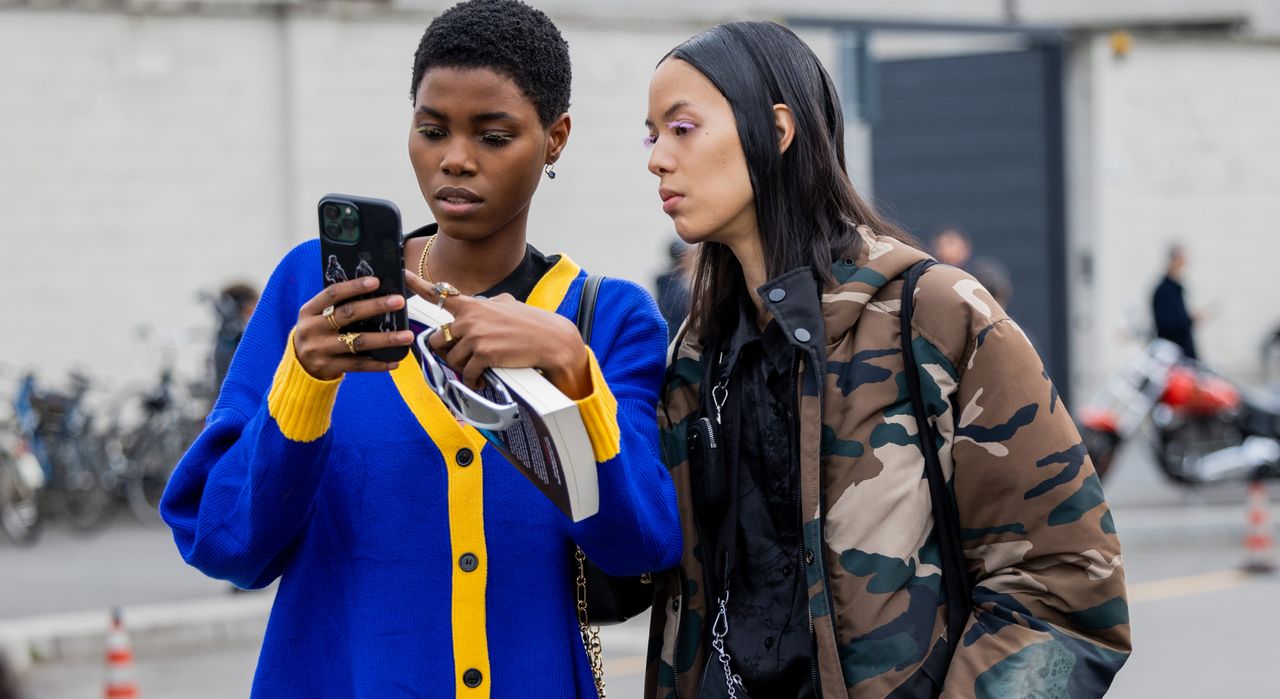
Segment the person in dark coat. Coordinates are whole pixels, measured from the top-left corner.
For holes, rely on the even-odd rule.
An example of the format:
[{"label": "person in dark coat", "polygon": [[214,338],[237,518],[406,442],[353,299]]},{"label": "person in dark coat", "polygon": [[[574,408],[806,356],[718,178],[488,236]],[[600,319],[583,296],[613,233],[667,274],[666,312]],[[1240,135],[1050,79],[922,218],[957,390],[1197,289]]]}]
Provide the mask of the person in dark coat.
[{"label": "person in dark coat", "polygon": [[688,315],[690,306],[688,274],[683,267],[683,257],[689,246],[678,238],[670,244],[669,251],[670,260],[668,268],[656,278],[656,299],[660,312],[668,324],[668,341],[672,341]]},{"label": "person in dark coat", "polygon": [[1156,336],[1174,343],[1180,347],[1187,358],[1196,359],[1197,355],[1194,339],[1194,326],[1198,319],[1196,314],[1190,313],[1185,302],[1185,291],[1181,281],[1187,263],[1185,249],[1181,245],[1170,248],[1168,267],[1165,276],[1157,286],[1153,295],[1152,304]]}]

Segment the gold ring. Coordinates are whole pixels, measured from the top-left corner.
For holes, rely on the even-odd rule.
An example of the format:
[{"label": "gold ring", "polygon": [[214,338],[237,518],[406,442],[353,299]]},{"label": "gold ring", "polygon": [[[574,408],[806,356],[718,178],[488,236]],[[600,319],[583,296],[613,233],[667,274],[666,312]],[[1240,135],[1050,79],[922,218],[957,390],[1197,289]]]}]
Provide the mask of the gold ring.
[{"label": "gold ring", "polygon": [[357,352],[355,347],[355,343],[362,333],[354,332],[346,333],[338,335],[338,339],[346,344],[347,347],[351,354],[356,354]]},{"label": "gold ring", "polygon": [[322,315],[328,322],[335,331],[340,331],[341,327],[337,321],[335,315],[335,306],[328,306],[323,310]]},{"label": "gold ring", "polygon": [[442,308],[447,298],[453,296],[460,296],[461,292],[451,284],[447,282],[437,282],[432,289],[437,296],[438,307]]},{"label": "gold ring", "polygon": [[444,339],[446,343],[452,343],[454,340],[451,330],[451,323],[445,323],[439,328],[443,335]]}]

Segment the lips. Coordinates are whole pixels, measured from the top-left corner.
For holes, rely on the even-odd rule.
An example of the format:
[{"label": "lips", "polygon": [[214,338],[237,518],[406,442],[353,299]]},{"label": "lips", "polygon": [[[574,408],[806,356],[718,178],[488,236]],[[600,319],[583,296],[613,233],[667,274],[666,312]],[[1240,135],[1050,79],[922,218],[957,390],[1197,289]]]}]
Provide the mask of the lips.
[{"label": "lips", "polygon": [[665,188],[661,188],[658,193],[663,202],[663,210],[670,216],[679,204],[683,201],[684,195],[676,191]]},{"label": "lips", "polygon": [[458,187],[442,187],[436,191],[434,197],[439,211],[447,216],[456,217],[465,216],[475,212],[484,202],[483,198],[469,189]]}]

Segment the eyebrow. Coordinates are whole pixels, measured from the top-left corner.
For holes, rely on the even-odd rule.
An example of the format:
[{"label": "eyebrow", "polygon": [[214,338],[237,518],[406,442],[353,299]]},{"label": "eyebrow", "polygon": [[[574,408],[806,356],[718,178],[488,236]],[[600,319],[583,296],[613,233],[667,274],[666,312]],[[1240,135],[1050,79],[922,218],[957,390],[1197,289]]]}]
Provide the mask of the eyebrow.
[{"label": "eyebrow", "polygon": [[[664,121],[671,119],[675,112],[676,112],[682,108],[692,104],[686,100],[679,100],[674,103],[662,114],[661,119]],[[645,123],[646,127],[652,128],[654,125],[652,121],[646,119]]]},{"label": "eyebrow", "polygon": [[[518,122],[517,118],[509,113],[501,111],[494,111],[471,116],[470,122],[477,123],[506,120],[512,122]],[[448,117],[443,113],[430,107],[423,105],[418,108],[418,113],[425,114],[444,121],[449,121]]]}]

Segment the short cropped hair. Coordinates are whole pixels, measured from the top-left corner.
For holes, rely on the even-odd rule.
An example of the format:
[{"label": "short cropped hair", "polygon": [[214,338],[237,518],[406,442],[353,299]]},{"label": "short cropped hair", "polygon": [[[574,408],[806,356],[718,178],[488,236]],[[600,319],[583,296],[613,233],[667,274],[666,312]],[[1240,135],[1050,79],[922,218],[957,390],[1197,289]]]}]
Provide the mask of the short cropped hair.
[{"label": "short cropped hair", "polygon": [[568,45],[555,24],[542,12],[518,0],[467,0],[451,7],[435,19],[425,31],[415,54],[410,99],[416,101],[416,94],[425,73],[432,68],[488,68],[513,80],[533,103],[544,128],[569,109],[571,70]]}]

